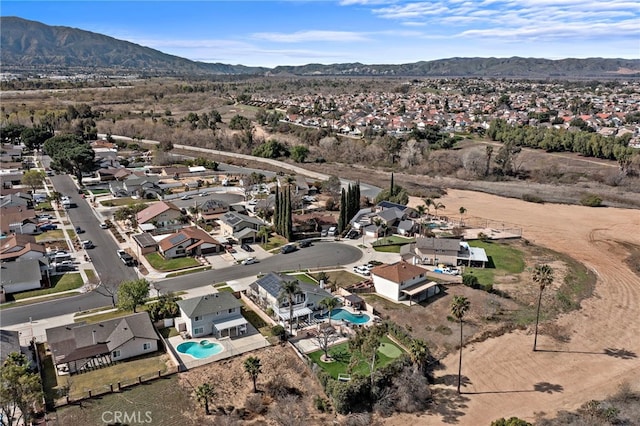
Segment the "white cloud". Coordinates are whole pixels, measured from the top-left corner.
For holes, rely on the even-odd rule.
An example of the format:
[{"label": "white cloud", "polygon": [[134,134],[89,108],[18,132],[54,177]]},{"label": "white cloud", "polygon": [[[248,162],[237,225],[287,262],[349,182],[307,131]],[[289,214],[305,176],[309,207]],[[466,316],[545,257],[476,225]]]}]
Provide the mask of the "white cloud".
[{"label": "white cloud", "polygon": [[343,42],[366,41],[367,37],[362,33],[343,31],[310,30],[291,33],[268,33],[270,32],[255,33],[250,36],[255,39],[266,41],[285,43],[316,42]]}]

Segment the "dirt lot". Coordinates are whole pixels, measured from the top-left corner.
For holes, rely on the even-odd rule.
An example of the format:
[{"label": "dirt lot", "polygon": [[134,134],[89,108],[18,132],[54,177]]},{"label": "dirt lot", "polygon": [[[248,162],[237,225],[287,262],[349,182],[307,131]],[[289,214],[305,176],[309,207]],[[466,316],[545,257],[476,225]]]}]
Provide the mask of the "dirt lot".
[{"label": "dirt lot", "polygon": [[[333,415],[321,414],[314,406],[314,397],[319,396],[325,398],[323,390],[309,369],[290,347],[283,346],[274,346],[199,368],[180,375],[180,385],[189,392],[207,381],[213,386],[217,393],[210,410],[216,413],[217,417],[212,418],[212,424],[220,424],[225,420],[242,418],[242,424],[268,425],[289,424],[324,425],[331,422]],[[255,356],[260,359],[262,366],[257,382],[258,393],[253,393],[252,383],[243,366],[243,361],[250,356]],[[204,413],[194,413],[199,418]],[[295,423],[290,422],[297,419]]]},{"label": "dirt lot", "polygon": [[457,397],[453,391],[453,378],[457,373],[458,354],[451,354],[442,360],[443,370],[437,372],[436,399],[438,403],[431,416],[417,418],[402,414],[386,421],[389,425],[403,425],[413,422],[423,425],[449,423],[465,425],[487,424],[500,417],[518,416],[532,422],[537,415],[553,416],[558,410],[572,410],[591,399],[602,399],[614,393],[622,381],[627,381],[637,390],[640,383],[640,338],[640,324],[636,319],[640,317],[640,278],[624,260],[631,254],[627,244],[640,245],[640,215],[637,210],[559,205],[541,205],[469,191],[451,190],[441,200],[448,210],[457,211],[460,206],[466,207],[470,215],[515,224],[523,229],[523,236],[533,243],[570,255],[590,268],[598,277],[594,296],[582,303],[581,309],[561,317],[552,323],[568,333],[566,338],[561,340],[542,335],[538,340],[539,351],[533,352],[531,330],[520,330],[466,346],[463,357],[464,394]]}]

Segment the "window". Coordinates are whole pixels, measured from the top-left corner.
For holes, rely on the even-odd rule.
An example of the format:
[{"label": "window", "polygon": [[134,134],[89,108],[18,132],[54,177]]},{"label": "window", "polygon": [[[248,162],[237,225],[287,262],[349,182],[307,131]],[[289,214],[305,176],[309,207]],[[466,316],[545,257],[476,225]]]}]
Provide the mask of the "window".
[{"label": "window", "polygon": [[121,354],[120,350],[116,350],[112,352],[112,358],[119,358]]},{"label": "window", "polygon": [[144,343],[143,346],[143,350],[146,350],[144,351],[151,349],[151,344],[149,343]]},{"label": "window", "polygon": [[202,320],[202,317],[200,316],[196,316],[194,319],[194,321],[198,321]]},{"label": "window", "polygon": [[228,311],[228,313],[233,313],[235,310],[235,308],[230,308]]},{"label": "window", "polygon": [[193,334],[195,335],[199,335],[203,334],[204,330],[204,328],[202,327],[198,327],[193,330]]}]

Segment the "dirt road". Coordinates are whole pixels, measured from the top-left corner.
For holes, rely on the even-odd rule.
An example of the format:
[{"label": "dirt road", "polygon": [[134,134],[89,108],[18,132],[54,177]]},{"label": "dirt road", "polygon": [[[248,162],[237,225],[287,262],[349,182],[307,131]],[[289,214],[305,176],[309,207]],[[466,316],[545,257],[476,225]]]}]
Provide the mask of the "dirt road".
[{"label": "dirt road", "polygon": [[523,229],[523,237],[535,243],[572,256],[596,272],[598,279],[594,296],[583,303],[581,309],[558,319],[557,324],[572,331],[569,342],[559,343],[545,336],[538,336],[538,352],[532,352],[533,335],[529,332],[519,331],[465,347],[463,354],[463,395],[457,396],[453,379],[457,374],[457,353],[443,359],[444,369],[436,372],[439,405],[432,415],[415,418],[405,415],[393,418],[388,424],[399,425],[417,421],[422,425],[453,423],[464,425],[487,425],[496,418],[514,416],[533,421],[536,413],[544,413],[551,418],[559,410],[571,410],[592,399],[602,399],[614,393],[622,381],[628,381],[635,390],[640,389],[640,278],[623,262],[629,253],[620,242],[640,245],[640,211],[634,210],[530,203],[476,192],[449,190],[447,196],[440,199],[448,212],[457,212],[460,206],[467,208],[467,215],[515,224]]}]

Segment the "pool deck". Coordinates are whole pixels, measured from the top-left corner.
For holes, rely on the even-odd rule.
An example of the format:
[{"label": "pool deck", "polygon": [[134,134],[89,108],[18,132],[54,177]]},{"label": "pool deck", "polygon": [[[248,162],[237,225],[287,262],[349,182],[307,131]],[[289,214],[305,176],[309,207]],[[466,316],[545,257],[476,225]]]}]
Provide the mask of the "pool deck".
[{"label": "pool deck", "polygon": [[[174,351],[187,369],[190,369],[235,356],[265,347],[270,346],[270,342],[249,324],[247,324],[247,334],[237,337],[230,338],[226,337],[219,339],[212,336],[203,336],[196,338],[188,339],[184,339],[180,336],[175,336],[167,339],[169,344],[173,347]],[[187,354],[184,354],[177,351],[177,346],[182,343],[189,342],[199,342],[203,340],[207,340],[221,344],[224,348],[222,352],[202,359],[197,359]]]}]

